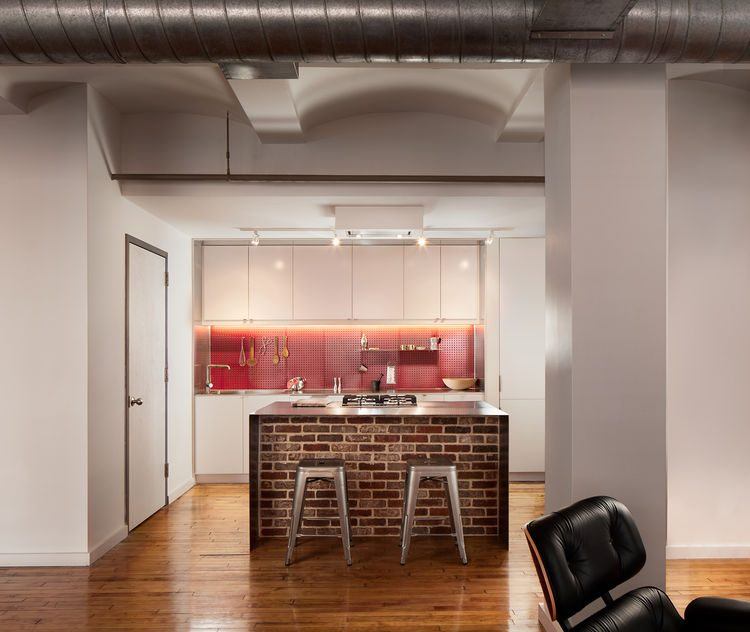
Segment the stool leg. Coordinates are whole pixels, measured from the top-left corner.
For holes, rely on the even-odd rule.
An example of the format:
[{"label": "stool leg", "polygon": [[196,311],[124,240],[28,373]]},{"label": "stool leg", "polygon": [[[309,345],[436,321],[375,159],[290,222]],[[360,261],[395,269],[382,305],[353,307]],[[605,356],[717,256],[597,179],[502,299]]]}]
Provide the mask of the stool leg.
[{"label": "stool leg", "polygon": [[338,472],[335,477],[334,481],[336,492],[341,532],[341,537],[344,550],[345,558],[347,565],[352,565],[351,552],[351,538],[349,525],[348,510],[346,504],[347,500],[346,495],[345,476],[343,472]]},{"label": "stool leg", "polygon": [[307,477],[305,473],[298,469],[296,473],[292,513],[292,520],[290,526],[288,548],[285,563],[288,567],[292,562],[292,558],[300,525],[304,500],[304,496],[306,491]]},{"label": "stool leg", "polygon": [[350,546],[353,546],[352,535],[352,531],[351,524],[349,507],[348,486],[348,478],[346,474],[346,470],[344,470],[344,486],[345,504],[349,534],[349,538]]},{"label": "stool leg", "polygon": [[406,511],[404,519],[404,526],[403,531],[400,563],[404,565],[408,556],[414,521],[420,478],[418,474],[413,474],[409,479],[409,483],[406,489],[407,498],[406,505]]},{"label": "stool leg", "polygon": [[460,502],[458,488],[458,481],[456,471],[451,471],[447,476],[451,509],[453,520],[455,526],[456,538],[460,557],[463,564],[467,564],[468,560],[465,547],[460,507]]},{"label": "stool leg", "polygon": [[407,468],[406,472],[405,483],[403,491],[402,518],[401,523],[400,534],[399,547],[403,547],[403,542],[405,530],[407,513],[408,492],[410,481],[410,470]]},{"label": "stool leg", "polygon": [[454,544],[458,546],[455,521],[453,511],[453,505],[450,494],[448,481],[446,477],[443,482],[444,482],[443,488],[446,496],[451,527],[451,535],[454,539]]}]

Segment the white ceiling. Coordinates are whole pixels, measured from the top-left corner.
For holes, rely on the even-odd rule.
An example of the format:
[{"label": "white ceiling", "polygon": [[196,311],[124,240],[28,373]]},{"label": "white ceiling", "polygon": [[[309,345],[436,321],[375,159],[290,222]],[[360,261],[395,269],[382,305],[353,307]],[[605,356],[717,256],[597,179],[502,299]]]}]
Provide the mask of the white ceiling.
[{"label": "white ceiling", "polygon": [[229,187],[218,183],[141,183],[127,182],[122,185],[123,194],[136,204],[195,238],[247,238],[249,234],[241,229],[258,228],[262,236],[285,237],[301,237],[298,231],[264,233],[263,228],[309,228],[306,237],[329,237],[334,227],[334,206],[420,205],[425,207],[424,225],[428,235],[431,229],[455,229],[434,232],[443,236],[485,237],[490,229],[495,230],[499,236],[528,237],[544,235],[544,193],[542,185],[330,185],[281,185],[233,184]]}]

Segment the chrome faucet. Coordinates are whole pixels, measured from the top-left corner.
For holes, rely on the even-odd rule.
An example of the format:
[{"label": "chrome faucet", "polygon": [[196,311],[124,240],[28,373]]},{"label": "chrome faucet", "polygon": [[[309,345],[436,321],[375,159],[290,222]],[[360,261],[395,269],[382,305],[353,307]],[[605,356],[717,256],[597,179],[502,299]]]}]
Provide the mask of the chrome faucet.
[{"label": "chrome faucet", "polygon": [[224,368],[228,370],[232,370],[230,366],[226,364],[208,364],[206,367],[206,380],[205,385],[206,389],[206,393],[210,393],[213,386],[211,379],[211,368]]}]

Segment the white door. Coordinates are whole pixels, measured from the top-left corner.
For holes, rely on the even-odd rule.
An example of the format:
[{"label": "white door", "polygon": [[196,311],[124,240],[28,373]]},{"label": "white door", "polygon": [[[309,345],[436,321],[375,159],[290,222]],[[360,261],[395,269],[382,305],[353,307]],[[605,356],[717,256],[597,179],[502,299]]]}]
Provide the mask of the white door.
[{"label": "white door", "polygon": [[128,527],[134,528],[166,504],[166,344],[166,253],[154,252],[131,241],[128,245],[127,288],[128,295],[127,324],[127,391],[126,395],[128,464]]},{"label": "white door", "polygon": [[203,320],[208,321],[243,321],[248,319],[249,259],[249,246],[203,246]]},{"label": "white door", "polygon": [[404,249],[404,319],[436,319],[440,317],[441,305],[441,255],[440,246],[415,247],[411,246]]},{"label": "white door", "polygon": [[404,269],[404,246],[354,246],[353,251],[353,318],[358,319],[404,319],[404,293],[403,289]]},{"label": "white door", "polygon": [[293,276],[293,253],[292,246],[285,246],[259,246],[250,248],[250,318],[257,320],[291,320],[293,316],[292,290]]},{"label": "white door", "polygon": [[477,245],[452,245],[450,246],[441,246],[441,318],[446,319],[460,319],[469,320],[479,318],[479,251]]},{"label": "white door", "polygon": [[293,295],[294,318],[298,320],[333,319],[350,319],[352,315],[352,246],[294,246]]}]

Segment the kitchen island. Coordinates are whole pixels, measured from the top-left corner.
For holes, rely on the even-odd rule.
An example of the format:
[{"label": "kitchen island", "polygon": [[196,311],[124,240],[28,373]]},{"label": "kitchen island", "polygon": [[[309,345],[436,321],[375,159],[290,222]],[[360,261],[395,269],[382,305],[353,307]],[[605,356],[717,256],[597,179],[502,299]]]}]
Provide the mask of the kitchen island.
[{"label": "kitchen island", "polygon": [[[508,415],[485,402],[421,402],[416,406],[393,407],[348,407],[337,404],[314,408],[296,407],[288,402],[276,402],[250,415],[250,548],[255,548],[262,537],[287,537],[289,527],[296,465],[301,458],[340,458],[345,460],[349,484],[349,505],[354,536],[398,536],[404,488],[405,463],[407,458],[446,455],[457,464],[462,516],[465,535],[493,535],[501,547],[508,547]],[[328,483],[318,482],[308,490],[303,535],[337,535],[339,530],[334,491]],[[415,533],[434,535],[450,533],[447,503],[440,483],[427,481],[420,489]]]}]

